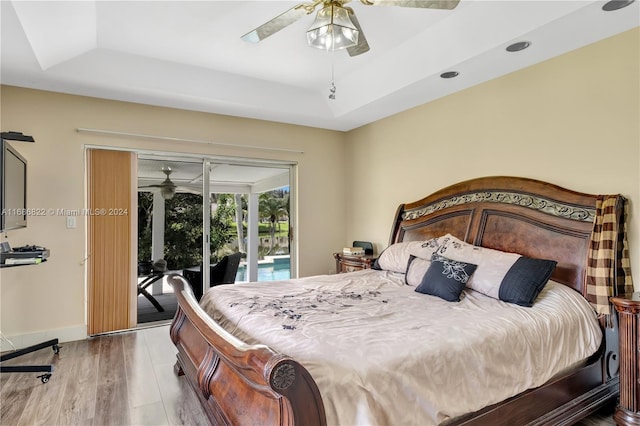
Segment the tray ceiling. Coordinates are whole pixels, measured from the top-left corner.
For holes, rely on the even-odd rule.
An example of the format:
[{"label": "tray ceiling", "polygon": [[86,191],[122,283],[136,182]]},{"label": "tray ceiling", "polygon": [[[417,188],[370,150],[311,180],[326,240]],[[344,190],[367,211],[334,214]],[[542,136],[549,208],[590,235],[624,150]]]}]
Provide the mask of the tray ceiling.
[{"label": "tray ceiling", "polygon": [[[305,32],[314,16],[307,16],[256,45],[240,40],[242,35],[301,2],[291,1],[1,1],[1,83],[10,85],[105,98],[346,131],[545,60],[630,29],[640,25],[640,10],[637,2],[615,12],[603,12],[604,1],[560,0],[463,0],[453,11],[364,5],[356,1],[349,3],[355,12],[372,50],[354,58],[344,52],[328,53],[306,46]],[[526,50],[509,54],[505,47],[520,41],[529,41],[532,45]],[[333,72],[337,89],[335,101],[328,97]],[[450,70],[460,72],[457,78],[443,79],[439,75]]]}]

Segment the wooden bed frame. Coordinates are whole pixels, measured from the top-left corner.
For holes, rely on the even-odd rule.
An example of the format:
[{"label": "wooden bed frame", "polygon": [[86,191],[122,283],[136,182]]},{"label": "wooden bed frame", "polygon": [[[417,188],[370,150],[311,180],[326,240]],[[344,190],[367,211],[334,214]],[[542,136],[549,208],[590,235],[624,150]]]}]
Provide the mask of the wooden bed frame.
[{"label": "wooden bed frame", "polygon": [[[569,286],[584,295],[587,251],[592,230],[597,196],[575,192],[545,182],[515,177],[485,177],[456,184],[438,191],[417,202],[400,205],[393,222],[390,243],[427,239],[450,233],[470,243],[500,250],[516,252],[530,257],[552,259],[559,261],[551,279]],[[178,347],[176,374],[183,374],[196,392],[212,424],[225,425],[298,425],[309,426],[326,424],[323,402],[314,380],[304,367],[291,358],[260,345],[247,345],[224,330],[199,307],[187,282],[178,274],[168,278],[176,293],[179,307],[170,329],[172,341]],[[601,321],[604,337],[600,350],[582,366],[552,379],[546,384],[474,413],[454,419],[446,425],[569,425],[590,414],[606,404],[615,402],[619,391],[617,318],[613,315],[608,325]]]}]

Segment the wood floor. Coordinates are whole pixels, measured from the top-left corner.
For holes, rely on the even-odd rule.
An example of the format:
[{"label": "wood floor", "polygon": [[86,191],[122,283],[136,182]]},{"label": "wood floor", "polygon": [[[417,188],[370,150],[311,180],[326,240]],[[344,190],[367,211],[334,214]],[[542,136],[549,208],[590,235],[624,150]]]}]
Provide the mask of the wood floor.
[{"label": "wood floor", "polygon": [[0,425],[80,425],[85,426],[96,425],[208,425],[207,420],[198,403],[197,398],[183,377],[177,377],[173,371],[176,350],[170,340],[167,326],[162,326],[61,344],[60,354],[55,355],[50,347],[32,354],[12,360],[3,365],[31,363],[54,363],[55,369],[48,383],[44,384],[36,377],[37,373],[15,373],[3,374],[0,378]]},{"label": "wood floor", "polygon": [[[183,377],[177,377],[173,371],[176,350],[169,338],[168,325],[142,329],[130,332],[98,337],[82,341],[63,343],[57,356],[50,347],[13,360],[3,365],[31,363],[54,363],[55,370],[48,383],[44,384],[36,377],[38,373],[10,373],[0,375],[0,425],[41,425],[56,426],[69,425],[94,426],[111,425],[117,426],[136,425],[207,425],[207,420],[198,403],[197,398]],[[596,426],[615,425],[609,412],[605,412],[581,421],[579,426]]]}]

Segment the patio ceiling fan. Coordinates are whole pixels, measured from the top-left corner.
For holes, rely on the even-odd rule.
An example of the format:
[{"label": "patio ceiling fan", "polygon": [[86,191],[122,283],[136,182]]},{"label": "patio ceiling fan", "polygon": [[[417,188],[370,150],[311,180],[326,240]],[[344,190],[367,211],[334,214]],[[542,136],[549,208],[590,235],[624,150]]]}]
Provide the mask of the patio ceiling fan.
[{"label": "patio ceiling fan", "polygon": [[[355,56],[368,52],[369,46],[353,9],[343,6],[352,0],[315,0],[308,3],[299,4],[244,35],[240,38],[248,42],[257,43],[315,11],[318,6],[322,5],[316,16],[315,20],[307,32],[307,41],[309,46],[331,51],[346,49],[350,56]],[[448,10],[454,9],[461,0],[360,0],[361,3],[368,6],[379,5]]]},{"label": "patio ceiling fan", "polygon": [[166,177],[162,183],[158,184],[139,187],[141,189],[147,189],[154,188],[154,189],[158,188],[161,194],[164,199],[171,199],[175,195],[177,187],[171,180],[170,177],[172,170],[170,167],[163,167],[162,170]]},{"label": "patio ceiling fan", "polygon": [[195,193],[193,194],[199,194],[201,193],[191,188],[182,187],[178,187],[172,180],[171,182],[170,176],[173,171],[170,167],[167,166],[162,168],[162,171],[166,176],[165,180],[158,184],[144,186],[140,186],[139,189],[159,189],[161,194],[164,199],[172,199],[179,188],[181,192]]}]

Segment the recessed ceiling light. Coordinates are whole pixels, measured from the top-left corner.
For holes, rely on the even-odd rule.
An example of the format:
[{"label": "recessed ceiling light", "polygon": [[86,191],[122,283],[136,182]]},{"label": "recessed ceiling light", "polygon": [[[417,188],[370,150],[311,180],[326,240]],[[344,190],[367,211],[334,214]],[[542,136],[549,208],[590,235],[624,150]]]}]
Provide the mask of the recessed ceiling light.
[{"label": "recessed ceiling light", "polygon": [[510,45],[505,49],[510,52],[515,52],[523,50],[529,47],[531,43],[527,41],[521,41],[523,42],[518,42]]},{"label": "recessed ceiling light", "polygon": [[459,75],[459,73],[455,71],[448,71],[450,72],[445,72],[440,75],[440,77],[445,79],[452,78],[453,78]]},{"label": "recessed ceiling light", "polygon": [[629,5],[635,1],[636,0],[610,0],[602,6],[602,10],[607,11],[614,11],[625,7]]}]

